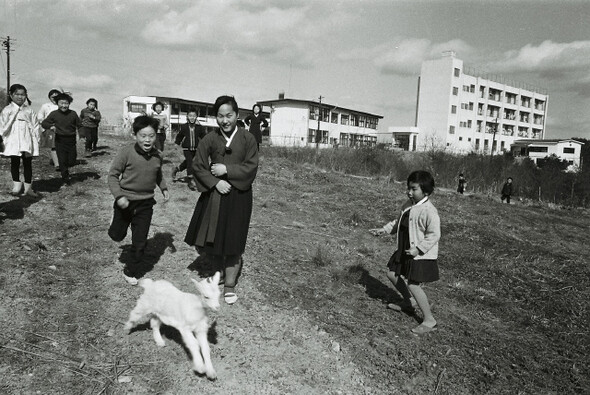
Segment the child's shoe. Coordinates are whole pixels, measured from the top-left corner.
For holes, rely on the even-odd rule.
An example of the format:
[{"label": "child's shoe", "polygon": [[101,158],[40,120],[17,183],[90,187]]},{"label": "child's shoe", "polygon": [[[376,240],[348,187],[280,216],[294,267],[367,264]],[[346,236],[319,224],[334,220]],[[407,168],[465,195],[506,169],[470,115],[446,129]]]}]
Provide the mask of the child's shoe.
[{"label": "child's shoe", "polygon": [[23,183],[19,181],[13,181],[13,188],[10,194],[14,196],[19,196],[20,193],[22,188]]},{"label": "child's shoe", "polygon": [[34,192],[32,188],[32,184],[28,183],[24,183],[24,195],[36,198],[40,196],[35,192]]},{"label": "child's shoe", "polygon": [[126,282],[133,286],[138,284],[138,279],[132,275],[125,269],[123,271],[123,276]]}]

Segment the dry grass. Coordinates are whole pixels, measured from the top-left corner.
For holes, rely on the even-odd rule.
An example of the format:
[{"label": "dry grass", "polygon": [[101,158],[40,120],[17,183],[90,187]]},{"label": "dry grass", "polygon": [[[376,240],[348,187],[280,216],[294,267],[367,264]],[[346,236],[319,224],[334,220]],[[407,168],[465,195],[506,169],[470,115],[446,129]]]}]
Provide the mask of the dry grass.
[{"label": "dry grass", "polygon": [[[16,199],[0,194],[0,244],[4,260],[0,268],[0,351],[1,393],[123,394],[128,393],[402,393],[472,394],[477,393],[587,393],[590,389],[588,317],[590,270],[584,262],[590,253],[588,212],[535,205],[504,205],[483,195],[461,196],[447,190],[438,190],[433,199],[442,219],[441,280],[425,287],[440,327],[436,333],[417,338],[409,332],[417,319],[385,309],[386,303],[399,300],[385,277],[385,265],[393,249],[390,236],[374,237],[367,231],[392,219],[404,199],[403,186],[384,179],[357,178],[294,163],[263,147],[263,160],[254,189],[254,210],[238,304],[220,310],[212,334],[212,358],[221,378],[215,383],[191,374],[186,354],[172,332],[165,335],[172,340],[166,349],[156,349],[147,330],[126,336],[120,330],[140,290],[125,285],[120,277],[119,247],[106,236],[112,203],[103,175],[121,139],[102,137],[111,148],[74,170],[88,176],[68,190],[54,187],[55,172],[41,160],[35,161],[35,173],[41,175],[41,200]],[[188,290],[196,253],[181,242],[198,195],[181,183],[171,183],[172,201],[156,205],[148,252],[154,265],[149,277],[167,279]],[[176,165],[180,160],[180,152],[169,149],[166,157]],[[1,165],[7,186],[9,179],[6,160]]]}]

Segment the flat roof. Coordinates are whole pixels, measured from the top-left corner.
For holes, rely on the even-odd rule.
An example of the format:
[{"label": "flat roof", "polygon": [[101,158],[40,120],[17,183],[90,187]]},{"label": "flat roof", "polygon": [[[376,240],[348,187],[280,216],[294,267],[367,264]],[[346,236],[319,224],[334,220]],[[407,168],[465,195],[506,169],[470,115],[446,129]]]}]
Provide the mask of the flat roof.
[{"label": "flat roof", "polygon": [[573,139],[521,139],[519,140],[515,140],[512,144],[512,145],[519,144],[523,145],[542,144],[554,145],[561,142],[573,142],[577,143],[581,145],[584,145],[584,143]]},{"label": "flat roof", "polygon": [[381,119],[383,118],[383,116],[363,111],[350,109],[345,107],[337,106],[326,103],[320,103],[310,100],[306,100],[287,98],[279,99],[262,101],[258,101],[258,104],[263,105],[269,105],[277,103],[287,103],[289,102],[300,103],[317,106],[319,105],[324,108],[340,109],[355,113],[367,115]]}]

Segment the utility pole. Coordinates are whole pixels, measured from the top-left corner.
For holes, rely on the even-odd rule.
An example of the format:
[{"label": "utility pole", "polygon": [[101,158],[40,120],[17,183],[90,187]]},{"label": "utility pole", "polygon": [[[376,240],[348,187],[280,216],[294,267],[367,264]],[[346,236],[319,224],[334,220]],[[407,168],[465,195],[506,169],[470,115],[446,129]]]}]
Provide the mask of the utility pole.
[{"label": "utility pole", "polygon": [[495,123],[493,133],[493,137],[491,147],[490,153],[491,152],[490,156],[492,157],[493,156],[495,139],[496,134],[498,130],[498,124],[499,126],[498,117],[495,118]]},{"label": "utility pole", "polygon": [[319,99],[319,101],[317,117],[317,121],[316,140],[316,149],[319,149],[319,142],[321,137],[320,126],[321,106],[322,97],[320,94]]},{"label": "utility pole", "polygon": [[6,36],[8,37],[4,38],[1,45],[3,46],[7,55],[7,70],[6,74],[7,78],[7,82],[6,93],[7,101],[8,103],[8,98],[10,86],[10,54],[11,50],[10,46],[11,44],[11,40],[10,36]]}]

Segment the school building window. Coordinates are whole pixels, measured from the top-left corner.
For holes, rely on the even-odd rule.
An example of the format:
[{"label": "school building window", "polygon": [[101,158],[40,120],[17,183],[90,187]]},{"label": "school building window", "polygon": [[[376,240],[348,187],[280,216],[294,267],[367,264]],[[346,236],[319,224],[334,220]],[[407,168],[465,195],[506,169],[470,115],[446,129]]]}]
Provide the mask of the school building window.
[{"label": "school building window", "polygon": [[314,129],[309,129],[308,132],[308,143],[328,143],[328,134],[329,134],[327,130],[320,130],[318,133],[318,130]]},{"label": "school building window", "polygon": [[128,111],[130,112],[134,112],[139,113],[146,112],[146,104],[142,103],[129,103]]},{"label": "school building window", "polygon": [[505,142],[503,141],[501,141],[501,150],[503,151],[505,148]]},{"label": "school building window", "polygon": [[457,96],[458,94],[458,87],[453,87],[453,91],[452,89],[453,95]]},{"label": "school building window", "polygon": [[309,112],[309,116],[310,120],[317,120],[317,119],[318,111],[319,113],[318,107],[314,106],[310,106]]},{"label": "school building window", "polygon": [[575,152],[575,148],[567,148],[567,147],[563,149],[563,153],[566,154],[574,154]]},{"label": "school building window", "polygon": [[529,147],[528,150],[529,152],[533,152],[546,153],[548,152],[548,147],[536,147],[532,146],[534,147]]},{"label": "school building window", "polygon": [[478,150],[479,150],[480,146],[480,139],[476,139],[475,144],[475,149]]},{"label": "school building window", "polygon": [[334,112],[332,112],[331,115],[331,123],[337,123],[338,121],[338,113]]},{"label": "school building window", "polygon": [[348,125],[349,123],[349,115],[342,114],[340,118],[341,118],[340,123],[343,125]]},{"label": "school building window", "polygon": [[455,126],[450,126],[449,129],[449,134],[454,134],[455,132]]},{"label": "school building window", "polygon": [[458,68],[454,68],[454,75],[455,77],[459,77],[460,75],[460,69]]},{"label": "school building window", "polygon": [[456,114],[457,110],[457,106],[453,105],[452,105],[451,109],[451,113],[454,114]]},{"label": "school building window", "polygon": [[463,139],[463,137],[459,137],[459,141],[462,141]]},{"label": "school building window", "polygon": [[350,125],[353,126],[358,126],[358,117],[355,115],[351,115],[350,118]]}]

